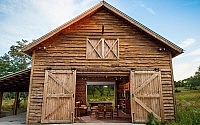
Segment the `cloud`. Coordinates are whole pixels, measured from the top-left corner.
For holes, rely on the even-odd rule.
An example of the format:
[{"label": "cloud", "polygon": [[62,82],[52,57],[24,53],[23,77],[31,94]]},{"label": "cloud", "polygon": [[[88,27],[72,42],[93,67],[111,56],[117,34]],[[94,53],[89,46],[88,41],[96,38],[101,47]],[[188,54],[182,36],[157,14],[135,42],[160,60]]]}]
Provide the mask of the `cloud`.
[{"label": "cloud", "polygon": [[187,54],[187,56],[200,56],[200,49],[197,49]]},{"label": "cloud", "polygon": [[174,75],[174,79],[175,81],[182,80],[189,77],[194,75],[195,71],[196,71],[198,66],[200,66],[196,63],[193,63],[193,65],[189,62],[185,62],[183,63],[175,63],[173,66]]},{"label": "cloud", "polygon": [[153,15],[156,15],[156,12],[151,8],[148,7],[144,9],[148,10],[147,11]]},{"label": "cloud", "polygon": [[37,39],[38,38],[64,23],[77,16],[89,8],[98,3],[98,0],[8,0],[4,1],[0,1],[0,16],[3,16],[3,18],[0,18],[0,46],[4,48],[0,50],[0,56],[7,52],[8,51],[10,46],[14,44],[16,43],[14,42],[21,40],[21,39],[25,39],[31,42],[33,39]]},{"label": "cloud", "polygon": [[190,46],[191,45],[196,42],[196,40],[192,38],[189,38],[185,40],[178,46],[181,46],[182,48],[186,48]]},{"label": "cloud", "polygon": [[153,15],[156,15],[156,13],[153,8],[151,8],[145,5],[144,3],[140,2],[140,7],[144,8],[146,11]]}]

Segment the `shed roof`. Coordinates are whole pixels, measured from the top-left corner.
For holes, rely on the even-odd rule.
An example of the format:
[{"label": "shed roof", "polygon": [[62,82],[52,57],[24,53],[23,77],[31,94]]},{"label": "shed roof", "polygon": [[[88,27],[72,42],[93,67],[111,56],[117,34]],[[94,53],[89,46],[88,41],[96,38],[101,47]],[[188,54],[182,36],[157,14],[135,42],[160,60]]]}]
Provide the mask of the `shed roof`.
[{"label": "shed roof", "polygon": [[0,77],[0,92],[27,92],[29,91],[30,75],[30,71],[32,70],[28,69],[26,69],[15,73],[4,76],[5,77]]},{"label": "shed roof", "polygon": [[183,49],[173,43],[165,38],[161,36],[155,32],[145,26],[137,21],[133,19],[119,10],[107,3],[108,2],[103,1],[97,4],[97,5],[86,11],[82,14],[73,19],[57,28],[53,30],[41,37],[35,41],[26,46],[23,50],[23,52],[27,53],[27,54],[31,55],[33,50],[40,44],[46,40],[62,31],[64,29],[70,26],[80,20],[94,13],[99,9],[103,7],[103,8],[107,9],[111,12],[120,17],[126,20],[132,24],[133,25],[137,27],[153,37],[158,40],[165,45],[172,49],[172,56],[174,57],[182,53],[183,53]]}]

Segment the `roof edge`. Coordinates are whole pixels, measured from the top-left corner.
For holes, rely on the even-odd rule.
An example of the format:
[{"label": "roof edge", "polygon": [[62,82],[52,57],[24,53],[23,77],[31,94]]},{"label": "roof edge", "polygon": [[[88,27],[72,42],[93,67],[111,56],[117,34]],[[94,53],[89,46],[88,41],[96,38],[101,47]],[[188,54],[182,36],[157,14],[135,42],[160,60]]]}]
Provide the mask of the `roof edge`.
[{"label": "roof edge", "polygon": [[51,31],[39,38],[35,41],[28,44],[26,47],[22,49],[22,51],[28,54],[31,54],[31,49],[41,43],[45,40],[51,37],[59,32],[64,29],[78,21],[82,19],[88,15],[92,12],[96,11],[97,10],[101,7],[104,6],[115,14],[123,18],[129,22],[142,30],[148,34],[152,36],[156,39],[160,41],[174,50],[175,50],[176,54],[172,57],[174,57],[182,53],[183,53],[184,50],[180,47],[168,40],[152,30],[142,24],[137,21],[111,5],[104,1],[101,1],[101,2],[94,6],[90,8],[90,9],[79,15],[67,22],[55,29]]},{"label": "roof edge", "polygon": [[101,7],[105,2],[106,1],[102,1],[96,5],[92,7],[86,11],[70,20],[58,27],[52,30],[46,34],[42,36],[36,40],[30,43],[22,49],[22,53],[23,52],[28,54],[28,51],[33,47],[39,44],[45,40],[56,34],[60,31],[66,28],[76,22],[87,16],[89,13],[94,11]]},{"label": "roof edge", "polygon": [[0,77],[0,81],[8,78],[11,77],[25,73],[30,71],[32,69],[30,68],[26,68],[28,69],[21,70],[17,72],[12,73],[4,76]]},{"label": "roof edge", "polygon": [[105,4],[104,5],[108,8],[112,9],[112,13],[113,12],[118,15],[124,18],[134,25],[135,25],[141,29],[155,38],[161,41],[172,48],[178,52],[180,53],[178,55],[184,52],[184,50],[180,47],[167,39],[160,35],[154,31],[150,29],[136,20],[132,18],[126,14],[116,8],[104,1]]}]

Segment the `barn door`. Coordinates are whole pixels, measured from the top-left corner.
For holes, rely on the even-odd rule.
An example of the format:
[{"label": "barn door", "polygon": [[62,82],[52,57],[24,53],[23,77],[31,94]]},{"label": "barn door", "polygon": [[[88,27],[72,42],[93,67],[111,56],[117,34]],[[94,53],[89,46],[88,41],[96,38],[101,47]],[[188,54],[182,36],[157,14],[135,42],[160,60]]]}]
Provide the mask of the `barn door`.
[{"label": "barn door", "polygon": [[162,97],[161,75],[160,71],[131,71],[130,76],[130,81],[131,101],[131,106],[132,122],[147,122],[148,120],[148,114],[151,113],[159,120],[162,120],[163,116],[163,112]]},{"label": "barn door", "polygon": [[76,75],[76,71],[68,70],[46,70],[45,73],[44,91],[43,100],[42,111],[42,115],[41,122],[44,123],[72,123],[74,119],[74,108],[75,98]]}]

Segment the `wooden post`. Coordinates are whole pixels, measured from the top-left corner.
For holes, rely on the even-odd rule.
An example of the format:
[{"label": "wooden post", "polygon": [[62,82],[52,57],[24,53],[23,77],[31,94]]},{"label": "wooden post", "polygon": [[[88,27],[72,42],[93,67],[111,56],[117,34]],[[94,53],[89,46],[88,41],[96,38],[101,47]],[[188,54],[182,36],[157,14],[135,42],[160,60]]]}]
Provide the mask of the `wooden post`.
[{"label": "wooden post", "polygon": [[2,109],[3,96],[3,92],[0,92],[0,114]]},{"label": "wooden post", "polygon": [[15,95],[14,106],[13,111],[13,115],[17,115],[17,109],[19,98],[19,92],[16,92]]}]

